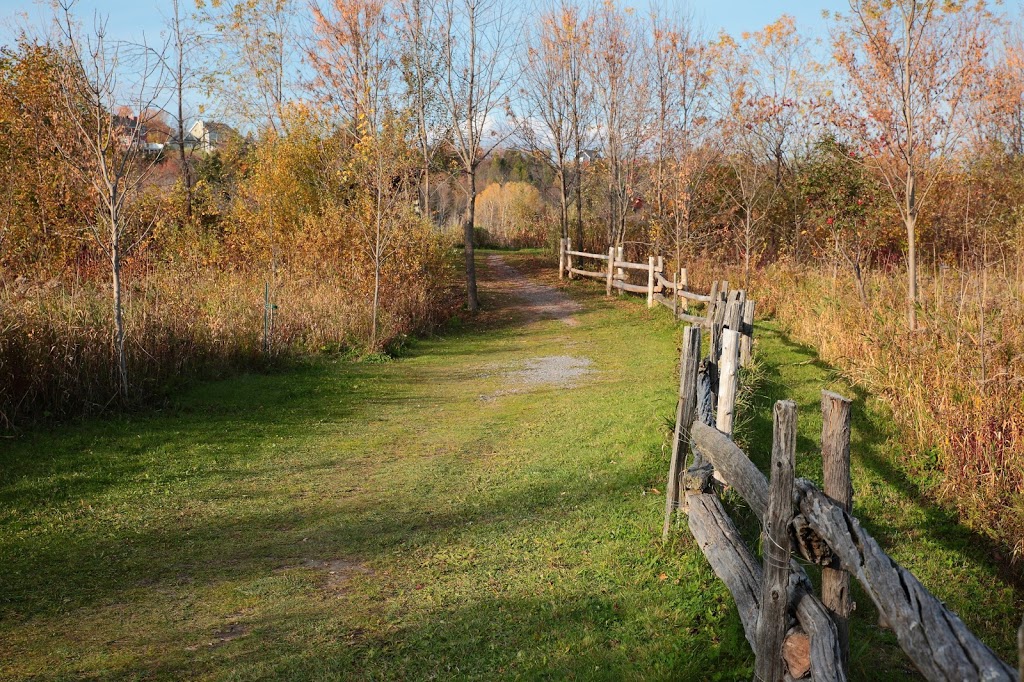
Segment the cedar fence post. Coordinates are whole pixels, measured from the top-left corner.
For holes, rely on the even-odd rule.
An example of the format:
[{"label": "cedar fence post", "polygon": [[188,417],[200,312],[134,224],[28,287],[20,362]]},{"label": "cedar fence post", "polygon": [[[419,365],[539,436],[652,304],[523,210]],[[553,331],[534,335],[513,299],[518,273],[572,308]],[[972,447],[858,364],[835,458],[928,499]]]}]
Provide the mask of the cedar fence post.
[{"label": "cedar fence post", "polygon": [[752,360],[753,324],[754,324],[755,304],[754,300],[746,300],[743,305],[742,322],[742,330],[743,336],[741,340],[741,366],[748,367]]},{"label": "cedar fence post", "polygon": [[712,284],[708,302],[705,311],[705,324],[709,330],[711,328],[714,317],[714,311],[717,305],[719,285],[719,283],[716,279]]},{"label": "cedar fence post", "polygon": [[[624,260],[624,247],[619,245],[616,249],[616,260],[620,261],[620,262]],[[616,278],[620,281],[625,281],[625,271],[621,268],[616,268]],[[619,296],[623,295],[624,291],[623,289],[619,289]]]},{"label": "cedar fence post", "polygon": [[559,280],[564,279],[566,248],[565,241],[567,240],[564,238],[559,238]]},{"label": "cedar fence post", "polygon": [[737,372],[739,333],[733,330],[723,330],[722,335],[722,351],[719,366],[719,385],[716,428],[727,435],[732,436],[734,418],[734,406],[737,388]]},{"label": "cedar fence post", "polygon": [[566,243],[567,267],[568,277],[571,281],[573,279],[573,275],[572,271],[573,265],[573,258],[571,253],[569,253],[572,249],[572,244],[571,239],[567,238]]},{"label": "cedar fence post", "polygon": [[615,255],[615,249],[614,246],[609,247],[608,253],[609,259],[607,271],[606,292],[606,296],[611,296],[613,285],[613,279]]},{"label": "cedar fence post", "polygon": [[655,256],[649,256],[648,261],[648,274],[647,297],[647,308],[653,308],[655,304],[654,300],[655,276]]},{"label": "cedar fence post", "polygon": [[785,671],[782,654],[782,647],[788,626],[788,589],[790,569],[790,539],[788,529],[793,516],[793,499],[796,433],[796,405],[792,400],[776,402],[773,413],[773,442],[767,507],[763,521],[763,577],[760,614],[757,623],[757,647],[755,653],[756,679],[762,682],[781,682]]},{"label": "cedar fence post", "polygon": [[[851,512],[853,495],[850,466],[850,436],[851,400],[830,391],[822,391],[821,405],[823,422],[821,443],[823,463],[823,491],[843,508],[847,513]],[[848,620],[851,609],[849,574],[844,570],[825,567],[822,571],[821,588],[823,604],[830,612],[835,622],[845,671],[849,660],[849,625]]]},{"label": "cedar fence post", "polygon": [[663,530],[663,542],[667,541],[673,513],[679,505],[682,493],[679,488],[679,475],[684,469],[689,447],[689,433],[696,414],[697,386],[697,376],[701,353],[701,331],[699,327],[687,326],[683,331],[680,372],[679,400],[677,404],[676,421],[666,492],[666,506]]}]

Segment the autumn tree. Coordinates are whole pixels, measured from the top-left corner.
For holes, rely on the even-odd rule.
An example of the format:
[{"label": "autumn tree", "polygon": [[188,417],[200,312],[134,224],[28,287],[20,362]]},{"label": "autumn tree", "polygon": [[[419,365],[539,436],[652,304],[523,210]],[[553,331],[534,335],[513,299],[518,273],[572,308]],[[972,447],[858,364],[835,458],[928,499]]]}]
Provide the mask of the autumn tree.
[{"label": "autumn tree", "polygon": [[[569,209],[574,185],[578,186],[582,179],[579,159],[583,151],[589,125],[590,101],[589,83],[585,80],[582,67],[584,55],[589,48],[591,24],[578,7],[563,0],[549,10],[543,12],[531,26],[526,40],[520,97],[524,105],[524,115],[518,123],[521,137],[530,148],[550,165],[558,181],[559,199],[559,233],[564,238],[569,237]],[[576,243],[582,248],[582,207],[577,205]]]},{"label": "autumn tree", "polygon": [[168,49],[165,56],[167,61],[166,66],[174,111],[175,144],[180,168],[180,175],[184,193],[184,216],[187,221],[192,221],[194,176],[192,168],[192,155],[194,147],[186,143],[186,122],[185,113],[188,99],[198,84],[199,74],[197,67],[197,61],[201,44],[201,39],[192,16],[181,7],[181,0],[171,0],[171,15],[166,19],[166,25],[169,36]]},{"label": "autumn tree", "polygon": [[[107,256],[110,267],[115,350],[121,395],[125,399],[130,392],[122,296],[122,264],[124,258],[143,238],[151,225],[141,213],[138,198],[157,156],[145,153],[145,126],[138,114],[157,108],[164,87],[163,54],[146,46],[126,45],[108,39],[106,20],[96,15],[91,33],[80,33],[72,12],[75,2],[62,0],[54,21],[63,61],[57,88],[57,108],[73,132],[71,139],[56,138],[54,142],[68,170],[82,178],[90,186],[95,202],[95,211],[86,212],[83,216],[96,242]],[[135,118],[116,113],[126,107],[138,113]]]},{"label": "autumn tree", "polygon": [[286,109],[292,99],[299,80],[298,67],[300,37],[297,13],[298,0],[196,0],[199,16],[210,32],[211,49],[204,79],[208,91],[218,97],[225,112],[258,129],[280,136],[287,133]]},{"label": "autumn tree", "polygon": [[639,162],[649,141],[652,116],[647,37],[633,11],[619,6],[612,0],[606,0],[595,10],[593,34],[588,62],[588,74],[592,81],[598,128],[607,168],[608,219],[607,236],[609,245],[621,245],[625,238],[627,216],[630,210],[632,195],[638,183]]},{"label": "autumn tree", "polygon": [[770,207],[783,187],[783,175],[800,127],[809,117],[809,107],[813,99],[812,81],[815,65],[792,17],[785,16],[756,32],[743,34],[741,43],[723,35],[717,46],[719,63],[717,93],[717,101],[724,157],[732,171],[734,182],[725,189],[739,215],[739,243],[743,261],[745,283],[749,285],[751,258],[763,246]]},{"label": "autumn tree", "polygon": [[520,38],[508,0],[439,0],[440,22],[443,28],[440,45],[440,82],[441,96],[450,127],[454,152],[463,178],[467,204],[463,225],[463,236],[468,309],[474,313],[479,309],[474,258],[474,233],[476,202],[478,193],[477,174],[480,165],[512,131],[499,129],[497,117],[509,109],[510,97],[516,85],[513,54]]},{"label": "autumn tree", "polygon": [[654,187],[656,227],[667,231],[677,265],[682,262],[682,250],[690,237],[694,213],[693,200],[710,164],[715,157],[709,148],[711,63],[709,46],[691,14],[675,13],[656,7],[650,15],[652,39],[652,79],[654,87],[655,125],[655,168]]},{"label": "autumn tree", "polygon": [[936,181],[950,162],[971,126],[971,98],[984,74],[990,42],[990,14],[983,0],[955,3],[932,0],[851,0],[850,13],[836,18],[832,38],[834,58],[848,86],[841,95],[843,129],[862,151],[865,165],[880,177],[903,219],[907,244],[907,317],[909,329],[917,329],[918,280],[917,223]]}]

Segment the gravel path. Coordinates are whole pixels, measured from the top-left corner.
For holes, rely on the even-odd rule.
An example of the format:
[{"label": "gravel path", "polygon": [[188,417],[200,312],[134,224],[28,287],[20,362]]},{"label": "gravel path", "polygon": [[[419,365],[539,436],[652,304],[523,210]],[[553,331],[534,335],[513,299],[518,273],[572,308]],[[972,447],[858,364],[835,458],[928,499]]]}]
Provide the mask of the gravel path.
[{"label": "gravel path", "polygon": [[520,308],[530,319],[556,319],[570,326],[578,326],[578,321],[572,314],[580,310],[581,306],[554,288],[530,280],[504,261],[500,254],[487,255],[487,263],[496,280],[500,281],[502,289],[508,291],[524,303]]}]

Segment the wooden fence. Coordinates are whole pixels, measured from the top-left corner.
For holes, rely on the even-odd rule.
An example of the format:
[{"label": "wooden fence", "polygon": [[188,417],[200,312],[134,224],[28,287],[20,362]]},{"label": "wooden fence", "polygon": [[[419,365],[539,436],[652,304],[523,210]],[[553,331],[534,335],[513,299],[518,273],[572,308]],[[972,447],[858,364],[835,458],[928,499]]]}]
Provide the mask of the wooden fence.
[{"label": "wooden fence", "polygon": [[[721,416],[732,411],[736,385],[708,382],[710,358],[701,359],[701,329],[692,326],[684,328],[677,420],[669,469],[663,538],[668,539],[674,515],[685,516],[690,531],[718,577],[725,583],[736,601],[746,638],[755,652],[756,679],[772,682],[804,678],[837,682],[846,680],[849,649],[850,577],[857,579],[915,666],[929,680],[955,681],[982,680],[1024,682],[1024,624],[1018,634],[1022,669],[1018,671],[1002,661],[908,571],[890,558],[850,512],[853,493],[850,472],[850,400],[826,391],[822,393],[824,490],[794,475],[796,440],[796,404],[780,400],[774,407],[770,480],[731,440],[731,418],[724,423]],[[725,487],[735,489],[761,522],[761,562],[744,542],[718,497]],[[796,556],[823,567],[819,595]]]},{"label": "wooden fence", "polygon": [[[607,296],[614,290],[646,294],[649,308],[660,302],[689,325],[684,329],[680,366],[680,385],[666,494],[663,540],[668,540],[675,519],[683,519],[718,577],[725,583],[737,604],[745,635],[755,653],[756,679],[764,681],[807,679],[828,682],[846,681],[849,655],[850,577],[856,578],[917,669],[930,681],[1024,681],[1024,622],[1018,632],[1019,670],[1003,662],[909,572],[890,558],[851,513],[853,492],[850,471],[850,400],[829,391],[822,391],[822,430],[823,490],[807,480],[795,478],[796,404],[780,400],[774,407],[770,479],[731,441],[737,384],[736,368],[751,360],[754,306],[743,291],[730,290],[727,282],[714,282],[707,296],[689,291],[685,268],[666,279],[663,258],[650,256],[646,264],[624,261],[621,248],[610,248],[606,255],[574,251],[569,240],[560,241],[559,277],[605,279]],[[727,487],[734,490],[745,500],[761,523],[762,558],[759,562],[729,517],[718,495]],[[795,557],[822,566],[820,591],[816,593],[807,572]],[[646,272],[647,286],[629,283],[626,270]],[[706,303],[703,316],[688,313],[689,302]],[[600,271],[577,267],[586,258],[603,264]],[[702,357],[702,328],[709,330],[709,355]]]},{"label": "wooden fence", "polygon": [[[751,358],[755,302],[747,299],[745,290],[730,289],[728,281],[714,281],[709,293],[702,294],[689,290],[687,271],[684,267],[671,275],[671,280],[665,277],[664,257],[650,255],[645,263],[625,261],[622,247],[609,247],[607,255],[573,250],[571,239],[561,239],[559,245],[559,279],[583,277],[605,281],[606,295],[611,295],[613,291],[646,294],[648,307],[660,304],[671,310],[677,319],[707,328],[711,333],[713,356],[719,358],[724,329],[739,332],[739,364],[747,367]],[[631,271],[645,273],[646,284],[632,284],[627,274]],[[689,314],[690,304],[704,304],[703,315]],[[581,268],[581,261],[596,261],[600,269]]]}]

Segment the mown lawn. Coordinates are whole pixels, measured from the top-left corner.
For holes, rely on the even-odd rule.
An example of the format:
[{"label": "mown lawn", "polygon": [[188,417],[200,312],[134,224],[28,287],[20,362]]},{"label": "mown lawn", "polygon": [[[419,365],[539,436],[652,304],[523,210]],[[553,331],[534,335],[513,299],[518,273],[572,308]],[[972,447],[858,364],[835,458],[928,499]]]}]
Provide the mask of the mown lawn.
[{"label": "mown lawn", "polygon": [[[485,286],[483,302],[490,312],[411,346],[400,359],[376,364],[323,357],[271,375],[251,375],[193,387],[163,411],[69,425],[4,441],[0,455],[0,679],[408,680],[451,679],[750,679],[753,661],[731,600],[683,529],[666,548],[660,542],[667,432],[676,401],[676,331],[664,310],[647,311],[637,299],[606,301],[597,285],[577,283],[567,288],[582,305],[578,326],[519,320],[507,294]],[[887,546],[1008,657],[1014,608],[1022,604],[954,521],[914,500],[911,484],[888,469],[884,426],[858,416],[855,431],[857,510]],[[784,395],[799,401],[802,466],[813,476],[817,391],[833,377],[810,354],[769,326],[759,328],[762,370],[741,435],[761,458],[771,401]],[[859,598],[853,670],[856,679],[904,679],[907,666],[892,637],[874,626],[868,603]],[[522,383],[513,375],[531,359],[564,355],[591,360],[593,373],[573,387]],[[551,279],[536,255],[506,254],[507,262]]]}]

